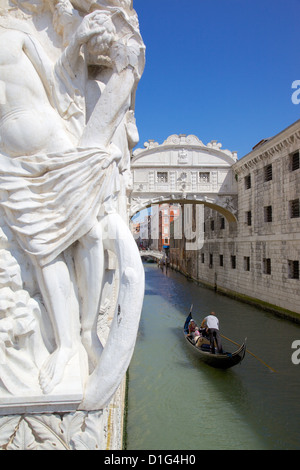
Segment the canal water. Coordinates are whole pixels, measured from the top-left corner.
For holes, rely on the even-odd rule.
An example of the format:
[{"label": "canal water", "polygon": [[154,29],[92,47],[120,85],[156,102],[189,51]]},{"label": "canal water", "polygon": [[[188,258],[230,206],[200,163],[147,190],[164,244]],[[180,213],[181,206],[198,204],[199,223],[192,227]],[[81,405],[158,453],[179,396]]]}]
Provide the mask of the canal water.
[{"label": "canal water", "polygon": [[[295,351],[292,347],[293,342],[300,339],[300,325],[280,318],[256,308],[211,291],[188,280],[182,275],[171,270],[164,272],[154,264],[145,263],[146,285],[145,297],[136,347],[129,369],[127,433],[127,450],[251,450],[300,449],[300,365],[293,364],[292,355]],[[212,310],[216,312],[220,322],[221,334],[232,341],[240,343],[247,337],[248,352],[242,364],[226,371],[214,369],[200,362],[183,338],[182,328],[191,304],[193,304],[193,317],[198,324]],[[223,339],[224,350],[232,351],[237,347],[228,340]]]}]

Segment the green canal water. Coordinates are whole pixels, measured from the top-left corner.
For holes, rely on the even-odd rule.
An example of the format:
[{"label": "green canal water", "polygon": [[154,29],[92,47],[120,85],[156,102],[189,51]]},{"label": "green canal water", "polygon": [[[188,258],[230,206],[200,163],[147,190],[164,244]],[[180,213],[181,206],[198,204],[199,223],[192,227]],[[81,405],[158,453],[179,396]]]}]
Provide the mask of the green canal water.
[{"label": "green canal water", "polygon": [[[136,347],[129,369],[127,430],[127,450],[247,450],[300,449],[300,365],[294,365],[291,358],[293,353],[292,344],[295,340],[300,340],[300,325],[280,318],[256,308],[221,295],[187,280],[184,276],[171,270],[164,272],[155,265],[145,263],[146,283],[145,297]],[[249,352],[241,364],[227,371],[214,369],[202,363],[184,341],[182,330],[184,321],[193,302],[193,316],[199,325],[205,315],[214,310],[220,320],[221,334],[240,344],[247,336],[247,348]],[[223,345],[226,350],[234,350],[236,346],[223,338]]]}]

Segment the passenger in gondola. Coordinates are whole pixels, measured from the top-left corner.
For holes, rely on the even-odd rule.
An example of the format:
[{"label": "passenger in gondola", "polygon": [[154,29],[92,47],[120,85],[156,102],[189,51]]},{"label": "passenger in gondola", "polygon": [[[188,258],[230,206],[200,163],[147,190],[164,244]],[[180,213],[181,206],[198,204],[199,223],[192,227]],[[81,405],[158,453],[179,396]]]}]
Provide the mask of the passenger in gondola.
[{"label": "passenger in gondola", "polygon": [[192,318],[189,323],[188,330],[188,336],[192,339],[195,344],[200,336],[200,332],[199,328],[196,323]]},{"label": "passenger in gondola", "polygon": [[221,338],[219,330],[219,321],[215,314],[215,312],[211,312],[207,317],[205,317],[201,324],[201,328],[205,328],[209,338],[211,351],[214,355],[215,353],[215,343],[216,341],[217,349],[218,353],[221,354],[223,353]]},{"label": "passenger in gondola", "polygon": [[198,341],[202,339],[202,335],[199,327],[197,325],[195,330],[193,339],[196,346],[198,346]]},{"label": "passenger in gondola", "polygon": [[197,325],[196,324],[194,320],[192,319],[191,319],[188,326],[188,333],[190,337],[194,337],[193,336],[196,330]]}]

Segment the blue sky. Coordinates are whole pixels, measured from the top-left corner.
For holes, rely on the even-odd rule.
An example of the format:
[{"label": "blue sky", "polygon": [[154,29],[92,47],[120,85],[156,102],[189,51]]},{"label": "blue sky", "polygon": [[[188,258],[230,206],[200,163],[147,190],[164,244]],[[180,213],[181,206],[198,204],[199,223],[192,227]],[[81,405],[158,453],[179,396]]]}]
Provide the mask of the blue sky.
[{"label": "blue sky", "polygon": [[140,137],[139,148],[143,148],[144,142],[152,138],[161,144],[170,134],[194,134],[206,144],[212,140],[217,140],[223,144],[223,148],[238,152],[238,159],[247,154],[261,139],[272,137],[300,118],[300,105],[292,104],[292,83],[300,78],[299,30],[300,26],[300,0],[134,0],[134,7],[138,14],[141,32],[146,46],[146,68],[138,87],[136,101],[136,116]]}]

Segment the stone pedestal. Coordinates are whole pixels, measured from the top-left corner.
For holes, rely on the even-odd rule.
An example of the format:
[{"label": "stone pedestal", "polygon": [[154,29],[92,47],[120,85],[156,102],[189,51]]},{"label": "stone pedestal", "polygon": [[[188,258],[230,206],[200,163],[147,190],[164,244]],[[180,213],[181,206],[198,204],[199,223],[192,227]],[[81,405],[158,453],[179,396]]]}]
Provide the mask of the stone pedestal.
[{"label": "stone pedestal", "polygon": [[4,450],[122,450],[124,409],[125,395],[125,379],[119,388],[110,404],[102,410],[91,412],[80,412],[60,413],[58,408],[55,413],[42,413],[38,412],[38,407],[35,408],[35,413],[26,412],[23,407],[24,414],[14,414],[0,417],[0,448]]}]

